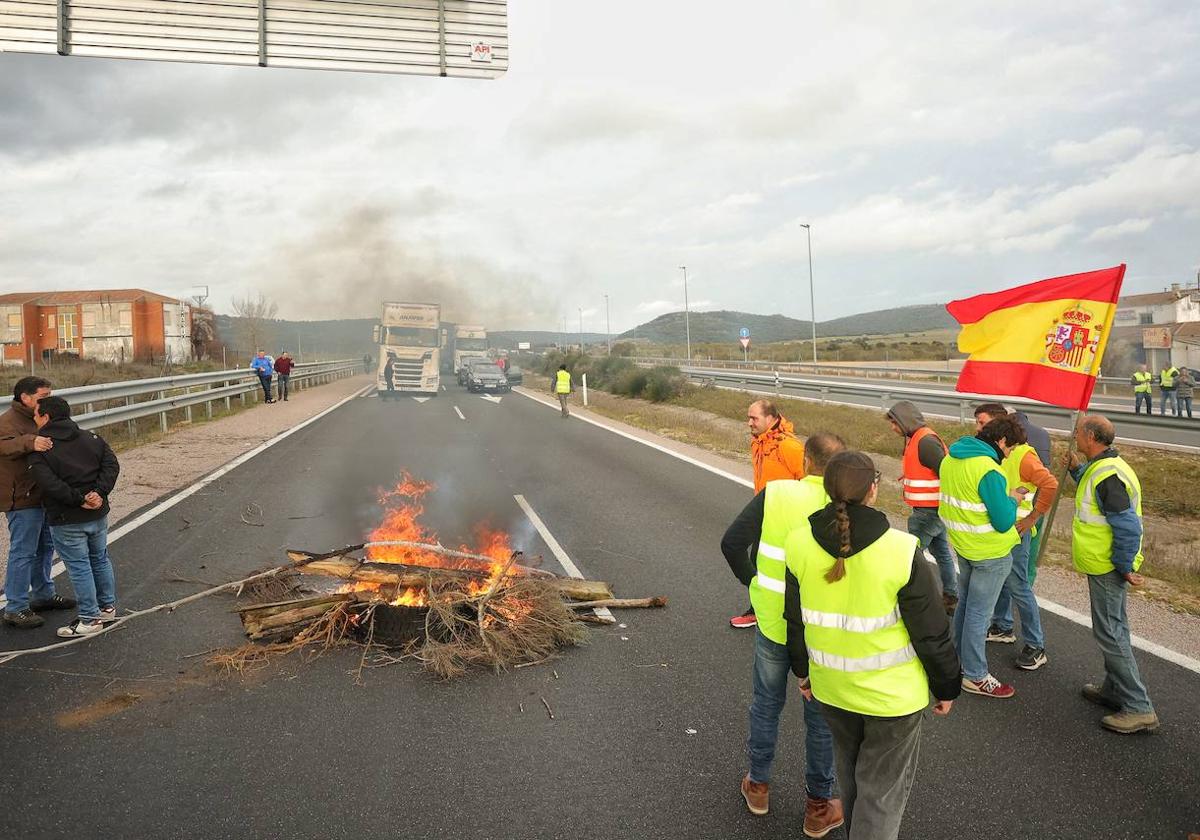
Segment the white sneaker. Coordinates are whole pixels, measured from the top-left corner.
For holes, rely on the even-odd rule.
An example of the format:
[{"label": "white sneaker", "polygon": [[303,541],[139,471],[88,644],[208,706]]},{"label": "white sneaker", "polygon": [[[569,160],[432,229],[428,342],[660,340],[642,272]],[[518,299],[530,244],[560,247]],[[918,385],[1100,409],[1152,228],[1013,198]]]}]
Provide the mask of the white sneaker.
[{"label": "white sneaker", "polygon": [[105,629],[105,625],[100,620],[92,621],[85,621],[78,618],[70,624],[64,627],[60,627],[57,631],[58,636],[64,638],[70,638],[95,635],[101,632]]},{"label": "white sneaker", "polygon": [[100,608],[100,622],[105,625],[113,623],[117,621],[117,613],[115,605],[107,607]]}]

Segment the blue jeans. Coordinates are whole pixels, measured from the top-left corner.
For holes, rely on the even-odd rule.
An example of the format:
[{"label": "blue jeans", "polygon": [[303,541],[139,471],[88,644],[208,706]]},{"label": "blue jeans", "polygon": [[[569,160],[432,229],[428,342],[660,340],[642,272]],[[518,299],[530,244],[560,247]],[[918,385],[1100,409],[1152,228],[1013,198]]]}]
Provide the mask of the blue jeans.
[{"label": "blue jeans", "polygon": [[278,374],[278,395],[280,399],[287,400],[289,397],[289,390],[290,374]]},{"label": "blue jeans", "polygon": [[114,607],[116,598],[114,573],[107,551],[107,516],[92,522],[52,526],[51,530],[55,547],[69,574],[78,602],[79,618],[86,620],[97,620],[100,616],[100,608]]},{"label": "blue jeans", "polygon": [[986,635],[997,600],[1013,565],[1012,553],[1002,557],[974,562],[959,556],[960,595],[954,618],[954,636],[965,677],[973,681],[980,681],[989,674],[986,656]]},{"label": "blue jeans", "polygon": [[1150,393],[1146,392],[1135,392],[1135,413],[1140,413],[1141,406],[1144,400],[1147,415],[1152,414],[1152,398]]},{"label": "blue jeans", "polygon": [[8,602],[4,609],[12,614],[29,609],[31,600],[48,600],[56,594],[51,572],[54,547],[43,508],[38,507],[5,512],[10,540],[8,562],[5,578],[5,592]]},{"label": "blue jeans", "polygon": [[[753,699],[749,712],[750,732],[747,746],[750,766],[749,773],[751,781],[769,783],[775,751],[780,715],[785,704],[787,687],[791,677],[789,656],[785,645],[774,643],[757,629],[753,675]],[[828,799],[834,796],[834,766],[832,734],[823,716],[821,703],[815,699],[803,702],[806,731],[805,749],[806,757],[806,787],[809,795],[817,798]]]},{"label": "blue jeans", "polygon": [[1029,560],[1032,538],[1028,532],[1023,535],[1020,543],[1012,551],[1012,569],[1006,580],[998,598],[991,623],[1005,630],[1013,630],[1012,606],[1015,601],[1020,618],[1021,635],[1023,644],[1037,648],[1045,648],[1044,636],[1040,620],[1040,613],[1029,578]]},{"label": "blue jeans", "polygon": [[939,517],[937,507],[916,507],[911,509],[907,524],[908,533],[918,537],[921,548],[928,549],[936,561],[939,570],[943,594],[955,597],[958,595],[958,581],[955,556],[947,538],[945,525]]},{"label": "blue jeans", "polygon": [[1192,396],[1177,395],[1178,413],[1181,417],[1186,412],[1187,418],[1192,418]]},{"label": "blue jeans", "polygon": [[1153,712],[1153,708],[1132,651],[1126,608],[1127,583],[1115,570],[1103,575],[1087,575],[1094,637],[1099,644],[1104,661],[1105,676],[1101,689],[1104,695],[1119,704],[1123,710],[1141,713]]},{"label": "blue jeans", "polygon": [[1163,389],[1160,396],[1160,415],[1166,415],[1166,405],[1170,403],[1174,416],[1179,416],[1179,407],[1176,398],[1176,394],[1174,389],[1167,390]]}]

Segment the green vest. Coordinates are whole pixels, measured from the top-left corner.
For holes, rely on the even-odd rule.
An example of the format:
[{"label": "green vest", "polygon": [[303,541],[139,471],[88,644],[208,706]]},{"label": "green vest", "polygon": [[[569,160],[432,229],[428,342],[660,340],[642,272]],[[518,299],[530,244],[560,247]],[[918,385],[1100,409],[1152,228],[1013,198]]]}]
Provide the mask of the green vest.
[{"label": "green vest", "polygon": [[975,456],[962,459],[947,454],[940,466],[940,490],[939,517],[945,524],[950,542],[957,553],[968,560],[979,561],[1005,556],[1021,540],[1014,527],[1000,534],[992,526],[985,506],[978,491],[979,482],[989,472],[1004,474],[993,458],[986,456]]},{"label": "green vest", "polygon": [[1177,368],[1171,367],[1160,372],[1160,388],[1174,388],[1176,383],[1176,379],[1179,373]]},{"label": "green vest", "polygon": [[784,615],[785,573],[784,543],[789,533],[796,528],[808,525],[808,517],[828,504],[830,500],[823,487],[823,476],[807,476],[799,480],[779,480],[768,482],[764,490],[764,514],[756,561],[757,572],[749,587],[750,600],[755,612],[758,628],[770,641],[786,645],[787,631]]},{"label": "green vest", "polygon": [[[1120,457],[1098,459],[1090,463],[1078,482],[1076,497],[1076,509],[1072,532],[1073,564],[1080,573],[1091,575],[1101,575],[1115,570],[1111,560],[1113,532],[1098,503],[1097,489],[1100,482],[1115,474],[1124,485],[1140,521],[1142,517],[1141,492],[1140,481],[1131,467]],[[1133,562],[1133,569],[1137,571],[1144,560],[1140,546]]]},{"label": "green vest", "polygon": [[1020,480],[1020,465],[1026,454],[1034,451],[1033,447],[1027,444],[1022,444],[1012,448],[1001,464],[1001,468],[1006,477],[1010,494],[1019,487],[1024,487],[1029,491],[1018,504],[1018,517],[1021,518],[1033,512],[1033,500],[1036,490],[1036,485]]},{"label": "green vest", "polygon": [[571,390],[571,376],[568,371],[560,370],[556,372],[556,379],[555,392],[559,394],[569,394]]},{"label": "green vest", "polygon": [[1148,371],[1138,371],[1133,374],[1133,379],[1135,383],[1134,390],[1135,393],[1151,393],[1152,389],[1152,384],[1153,375]]},{"label": "green vest", "polygon": [[854,713],[891,718],[915,713],[929,704],[927,675],[914,650],[898,606],[898,592],[910,580],[918,538],[893,529],[859,553],[846,558],[846,576],[832,584],[823,577],[836,561],[815,540],[810,527],[793,530],[786,542],[787,566],[799,583],[812,692],[822,702]]}]

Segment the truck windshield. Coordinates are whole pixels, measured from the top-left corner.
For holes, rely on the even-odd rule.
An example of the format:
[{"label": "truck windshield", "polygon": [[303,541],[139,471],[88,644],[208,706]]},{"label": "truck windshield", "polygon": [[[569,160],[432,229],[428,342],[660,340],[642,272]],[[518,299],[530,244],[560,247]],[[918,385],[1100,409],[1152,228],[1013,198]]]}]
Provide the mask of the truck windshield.
[{"label": "truck windshield", "polygon": [[391,326],[386,328],[386,344],[392,346],[437,348],[439,344],[439,330],[435,329]]},{"label": "truck windshield", "polygon": [[457,337],[455,341],[455,345],[458,350],[465,351],[487,351],[487,338],[469,338]]}]

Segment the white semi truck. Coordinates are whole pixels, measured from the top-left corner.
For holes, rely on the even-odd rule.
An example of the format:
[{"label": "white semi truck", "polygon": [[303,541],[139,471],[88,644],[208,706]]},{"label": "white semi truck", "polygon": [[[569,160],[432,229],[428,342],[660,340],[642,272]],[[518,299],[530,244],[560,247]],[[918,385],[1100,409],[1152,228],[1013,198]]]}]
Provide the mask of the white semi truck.
[{"label": "white semi truck", "polygon": [[488,355],[488,345],[487,332],[483,326],[469,325],[458,325],[455,329],[453,345],[453,370],[460,384],[465,384],[465,375],[468,362],[472,359],[486,359]]},{"label": "white semi truck", "polygon": [[396,302],[383,302],[381,322],[374,329],[374,340],[378,347],[377,383],[379,395],[385,398],[403,393],[438,394],[440,384],[439,363],[441,330],[439,304]]}]

